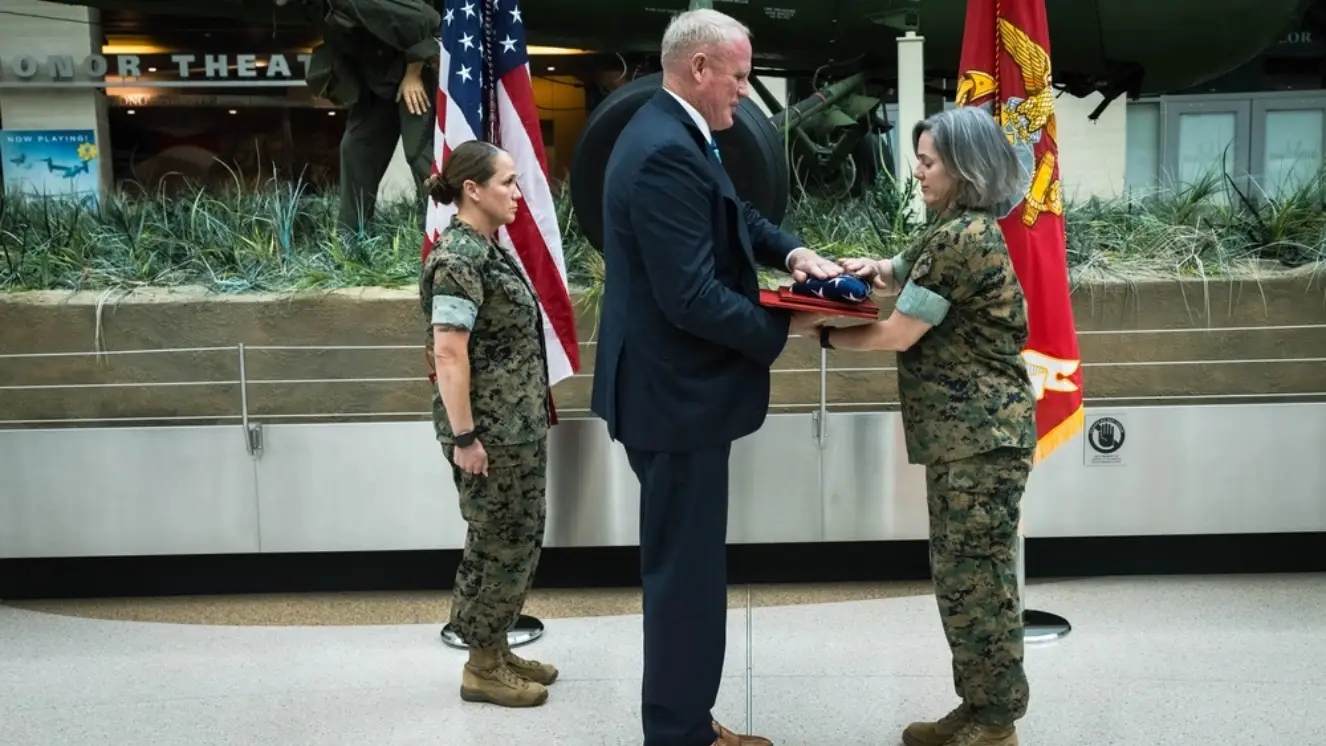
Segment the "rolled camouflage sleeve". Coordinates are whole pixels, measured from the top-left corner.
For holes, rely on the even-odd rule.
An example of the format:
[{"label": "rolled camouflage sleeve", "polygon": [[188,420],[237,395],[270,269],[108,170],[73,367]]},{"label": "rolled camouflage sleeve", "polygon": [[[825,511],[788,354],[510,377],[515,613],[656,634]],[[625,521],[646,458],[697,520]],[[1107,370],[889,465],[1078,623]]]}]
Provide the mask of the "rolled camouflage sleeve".
[{"label": "rolled camouflage sleeve", "polygon": [[890,264],[893,278],[897,281],[908,276],[911,269],[911,259],[903,253],[899,253],[888,260]]},{"label": "rolled camouflage sleeve", "polygon": [[908,277],[914,264],[920,255],[927,247],[927,243],[923,240],[908,247],[888,260],[892,271],[894,282],[900,285],[904,283]]},{"label": "rolled camouflage sleeve", "polygon": [[[904,314],[936,326],[942,323],[953,305],[961,302],[972,294],[971,283],[973,279],[965,269],[966,231],[946,231],[935,236],[910,264],[908,280],[901,290],[894,308]],[[895,258],[895,269],[899,258]]]},{"label": "rolled camouflage sleeve", "polygon": [[442,325],[473,330],[478,311],[484,300],[483,286],[477,257],[453,254],[441,262],[434,272],[431,320],[432,325]]}]

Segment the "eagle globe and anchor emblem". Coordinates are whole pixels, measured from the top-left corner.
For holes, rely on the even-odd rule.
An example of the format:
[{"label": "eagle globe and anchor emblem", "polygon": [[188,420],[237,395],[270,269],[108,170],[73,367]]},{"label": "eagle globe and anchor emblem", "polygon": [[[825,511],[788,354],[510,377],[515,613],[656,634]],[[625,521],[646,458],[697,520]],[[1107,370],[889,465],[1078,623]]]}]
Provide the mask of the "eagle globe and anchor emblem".
[{"label": "eagle globe and anchor emblem", "polygon": [[[1024,84],[1026,97],[1010,96],[999,108],[997,119],[1015,150],[1024,174],[1032,174],[1024,194],[1022,221],[1028,227],[1034,226],[1040,214],[1047,212],[1061,217],[1063,213],[1062,189],[1056,171],[1056,153],[1044,152],[1037,163],[1035,148],[1047,134],[1052,142],[1057,138],[1050,59],[1048,53],[1022,30],[1001,17],[998,21],[999,37],[1003,48],[1015,62]],[[979,106],[992,114],[999,84],[994,76],[984,71],[970,70],[961,75],[955,100],[957,106],[966,106],[972,102],[984,100]],[[1003,216],[1007,217],[1018,205],[1008,205]]]}]

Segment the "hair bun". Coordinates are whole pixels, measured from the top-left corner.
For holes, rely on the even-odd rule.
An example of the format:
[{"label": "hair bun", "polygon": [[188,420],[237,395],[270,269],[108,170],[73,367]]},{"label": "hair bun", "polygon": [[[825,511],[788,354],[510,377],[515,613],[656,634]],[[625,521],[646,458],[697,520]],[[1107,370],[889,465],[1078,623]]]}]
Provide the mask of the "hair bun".
[{"label": "hair bun", "polygon": [[441,174],[433,174],[426,178],[423,183],[423,189],[432,199],[444,205],[448,205],[455,201],[458,196],[458,191],[453,187],[444,181]]}]

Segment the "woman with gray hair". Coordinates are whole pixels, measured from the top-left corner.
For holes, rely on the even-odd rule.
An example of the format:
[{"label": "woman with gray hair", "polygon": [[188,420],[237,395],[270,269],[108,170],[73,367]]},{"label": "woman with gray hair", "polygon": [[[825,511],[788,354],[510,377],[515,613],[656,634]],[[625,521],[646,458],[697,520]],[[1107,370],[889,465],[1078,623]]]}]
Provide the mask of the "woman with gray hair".
[{"label": "woman with gray hair", "polygon": [[896,351],[901,413],[909,462],[926,466],[931,570],[942,623],[952,654],[952,671],[961,705],[937,722],[913,723],[902,734],[906,746],[1017,746],[1014,724],[1027,709],[1028,686],[1023,667],[1023,633],[1015,564],[1021,498],[1031,469],[1036,442],[1034,393],[1021,354],[1028,338],[1027,308],[998,221],[1022,200],[1028,182],[1016,152],[992,117],[983,109],[969,107],[946,111],[917,124],[911,136],[917,159],[915,174],[926,205],[939,219],[914,245],[889,260],[841,259],[844,270],[873,281],[877,290],[899,293],[893,313],[884,321],[848,328],[821,327],[821,346],[831,349]]}]

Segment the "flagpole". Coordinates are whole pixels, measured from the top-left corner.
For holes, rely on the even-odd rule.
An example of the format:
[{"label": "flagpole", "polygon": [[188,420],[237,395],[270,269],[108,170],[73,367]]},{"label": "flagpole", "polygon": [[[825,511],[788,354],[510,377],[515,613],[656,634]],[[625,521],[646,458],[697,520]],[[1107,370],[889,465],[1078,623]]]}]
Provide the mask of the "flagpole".
[{"label": "flagpole", "polygon": [[[996,121],[1007,125],[1002,109],[1007,102],[1047,98],[1033,130],[1009,138],[1030,166],[1027,199],[1035,195],[1036,209],[1017,220],[1006,216],[1000,221],[1015,269],[1034,263],[1064,261],[1064,241],[1051,87],[1049,33],[1044,0],[967,0],[959,67],[961,71],[955,102],[959,106],[987,106]],[[1072,360],[1078,357],[1069,293],[1053,300],[1066,306],[1048,311],[1041,294],[1061,291],[1046,279],[1048,273],[1032,272],[1034,280],[1022,279],[1028,302],[1029,343],[1038,347],[1037,353]],[[1015,572],[1023,642],[1035,643],[1059,640],[1071,632],[1069,621],[1058,615],[1026,608],[1026,543],[1022,520],[1018,521],[1015,551]],[[1041,217],[1054,224],[1033,236]],[[1079,414],[1054,424],[1053,433],[1073,421]],[[1081,382],[1078,378],[1075,390],[1080,408]],[[1040,415],[1042,394],[1038,390],[1036,409]],[[1056,444],[1071,436],[1055,434]],[[1019,206],[1029,211],[1025,198]],[[1055,402],[1068,391],[1055,394]]]},{"label": "flagpole", "polygon": [[[501,145],[501,125],[498,115],[498,82],[496,72],[497,64],[493,57],[493,47],[496,42],[495,17],[498,11],[498,0],[483,0],[480,4],[482,37],[483,67],[481,78],[481,98],[484,102],[480,131],[476,133],[477,139]],[[542,638],[545,631],[545,624],[534,615],[520,614],[506,634],[508,645],[512,649],[530,644]],[[442,641],[449,647],[460,649],[469,649],[452,624],[448,623],[441,630]]]},{"label": "flagpole", "polygon": [[[545,629],[543,622],[539,619],[531,615],[520,614],[511,629],[507,633],[508,647],[514,649],[534,642],[543,636]],[[443,628],[441,634],[442,641],[449,647],[457,649],[468,649],[467,645],[461,638],[452,624],[448,623]]]},{"label": "flagpole", "polygon": [[1025,554],[1026,542],[1022,523],[1020,519],[1017,532],[1018,536],[1016,551],[1016,573],[1018,593],[1018,607],[1023,626],[1023,641],[1031,644],[1051,642],[1061,639],[1071,631],[1071,625],[1066,618],[1047,612],[1026,609],[1025,603],[1026,589],[1026,575]]}]

